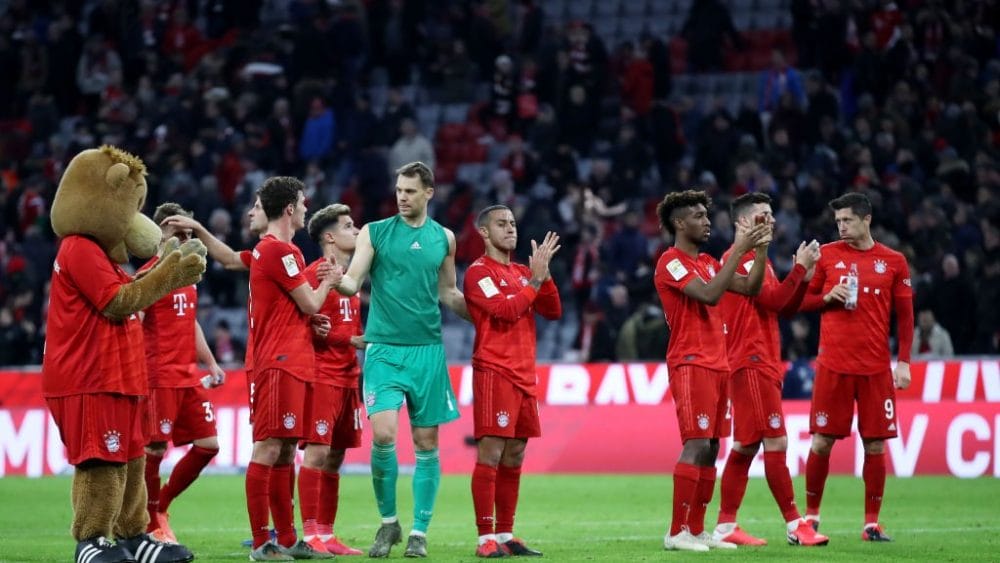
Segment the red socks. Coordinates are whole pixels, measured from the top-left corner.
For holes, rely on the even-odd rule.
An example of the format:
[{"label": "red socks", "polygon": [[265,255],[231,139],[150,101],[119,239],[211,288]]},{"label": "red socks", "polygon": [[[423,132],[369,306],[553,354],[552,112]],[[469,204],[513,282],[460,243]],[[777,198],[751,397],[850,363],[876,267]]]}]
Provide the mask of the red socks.
[{"label": "red socks", "polygon": [[155,514],[159,511],[160,491],[160,467],[162,460],[162,456],[146,453],[145,468],[145,472],[144,476],[148,493],[147,502],[147,509],[150,520],[147,528],[147,532],[151,532],[158,528],[158,522]]},{"label": "red socks", "polygon": [[717,473],[716,467],[713,465],[706,467],[699,467],[699,478],[696,490],[694,501],[689,511],[687,524],[691,534],[696,536],[700,534],[704,531],[704,523],[707,506],[710,502],[713,496]]},{"label": "red socks", "polygon": [[753,460],[753,456],[748,456],[733,449],[730,453],[722,477],[720,487],[720,510],[718,518],[718,524],[735,523],[737,519],[737,513],[745,494],[748,482],[748,473]]},{"label": "red socks", "polygon": [[512,533],[513,531],[515,513],[518,500],[521,471],[521,467],[510,467],[500,464],[496,470],[495,501],[496,514],[495,527],[495,533]]},{"label": "red socks", "polygon": [[271,515],[277,535],[278,543],[284,547],[291,547],[296,541],[296,535],[294,527],[294,512],[292,502],[293,485],[294,480],[289,478],[289,472],[295,471],[290,463],[283,465],[276,465],[271,468],[271,477],[269,483],[269,501]]},{"label": "red socks", "polygon": [[339,473],[321,472],[320,481],[321,479],[319,499],[319,504],[317,512],[317,533],[322,536],[332,535],[337,513],[339,501]]},{"label": "red socks", "polygon": [[795,502],[792,482],[786,462],[786,452],[780,451],[764,452],[765,474],[769,487],[786,523],[797,520],[801,517]]},{"label": "red socks", "polygon": [[673,483],[672,520],[669,534],[673,536],[679,533],[687,523],[689,511],[694,503],[696,490],[699,482],[700,468],[690,464],[678,462],[675,468],[673,476]]},{"label": "red socks", "polygon": [[250,462],[247,469],[245,485],[246,491],[247,507],[253,539],[253,549],[258,548],[269,540],[269,530],[268,526],[269,516],[269,484],[272,468],[266,465]]},{"label": "red socks", "polygon": [[303,527],[303,536],[307,539],[318,534],[317,526],[322,474],[320,470],[303,466],[299,470],[298,480],[299,490],[299,504]]},{"label": "red socks", "polygon": [[497,489],[496,485],[498,468],[480,463],[476,463],[471,480],[471,487],[478,535],[482,536],[494,533],[494,509]]},{"label": "red socks", "polygon": [[866,454],[862,474],[865,486],[865,524],[878,522],[886,478],[886,469],[885,454]]},{"label": "red socks", "polygon": [[810,450],[807,458],[806,469],[806,495],[807,505],[806,516],[818,516],[826,481],[829,473],[829,455],[822,455]]},{"label": "red socks", "polygon": [[171,502],[185,490],[194,481],[217,454],[218,450],[208,449],[193,445],[173,469],[167,483],[159,494],[159,512],[167,512]]}]

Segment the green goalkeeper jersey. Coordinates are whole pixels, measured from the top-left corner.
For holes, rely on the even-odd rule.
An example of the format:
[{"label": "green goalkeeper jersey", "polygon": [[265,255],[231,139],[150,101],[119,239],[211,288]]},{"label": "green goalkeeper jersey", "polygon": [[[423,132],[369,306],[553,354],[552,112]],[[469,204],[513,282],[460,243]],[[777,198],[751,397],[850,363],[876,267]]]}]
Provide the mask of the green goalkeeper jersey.
[{"label": "green goalkeeper jersey", "polygon": [[368,227],[374,254],[370,270],[371,288],[371,300],[365,335],[366,342],[401,345],[441,344],[441,315],[438,293],[439,268],[450,251],[445,228],[429,217],[421,227],[411,227],[398,214],[390,218],[370,223]]}]

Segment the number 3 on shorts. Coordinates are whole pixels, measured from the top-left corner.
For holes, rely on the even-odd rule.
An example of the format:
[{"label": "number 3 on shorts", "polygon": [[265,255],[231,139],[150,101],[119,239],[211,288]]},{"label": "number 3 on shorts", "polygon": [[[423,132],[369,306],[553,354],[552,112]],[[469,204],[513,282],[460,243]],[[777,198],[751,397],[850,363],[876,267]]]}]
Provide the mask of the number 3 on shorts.
[{"label": "number 3 on shorts", "polygon": [[202,407],[204,408],[205,412],[205,421],[210,422],[214,421],[214,413],[212,409],[212,403],[207,401],[202,403]]},{"label": "number 3 on shorts", "polygon": [[886,419],[891,420],[894,418],[894,404],[892,399],[885,399],[884,405],[885,415]]}]

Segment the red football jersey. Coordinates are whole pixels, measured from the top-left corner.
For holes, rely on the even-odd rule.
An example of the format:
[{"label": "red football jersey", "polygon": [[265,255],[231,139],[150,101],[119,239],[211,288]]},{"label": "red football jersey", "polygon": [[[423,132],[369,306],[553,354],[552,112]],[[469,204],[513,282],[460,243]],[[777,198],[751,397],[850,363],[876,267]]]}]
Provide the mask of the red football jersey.
[{"label": "red football jersey", "polygon": [[672,246],[659,257],[654,276],[654,281],[670,331],[670,336],[666,357],[668,366],[694,365],[718,371],[729,371],[721,311],[716,307],[707,305],[689,297],[683,293],[683,288],[697,278],[708,284],[722,265],[710,255],[701,252],[696,259]]},{"label": "red football jersey", "polygon": [[534,395],[537,380],[536,365],[536,329],[534,311],[548,319],[555,319],[561,317],[562,309],[557,287],[551,279],[543,283],[537,292],[529,283],[531,272],[527,266],[514,263],[507,265],[483,255],[469,266],[464,278],[464,295],[475,330],[472,367],[502,374],[527,393]]},{"label": "red football jersey", "polygon": [[913,295],[908,265],[902,254],[878,243],[871,249],[864,251],[855,249],[842,240],[824,245],[821,249],[822,255],[809,286],[808,294],[823,296],[845,278],[853,263],[858,266],[858,304],[856,310],[847,310],[839,303],[822,308],[819,350],[817,362],[833,372],[863,375],[884,373],[890,367],[889,322],[894,298],[912,299]]},{"label": "red football jersey", "polygon": [[122,286],[131,282],[133,278],[110,259],[96,242],[84,236],[72,235],[62,239],[53,267],[43,363],[43,395],[48,398],[93,393],[117,393],[127,395],[148,395],[148,388],[141,322],[136,314],[121,322],[109,320],[101,312],[116,295]]},{"label": "red football jersey", "polygon": [[280,369],[304,381],[316,381],[314,354],[309,316],[301,311],[290,295],[291,291],[308,282],[303,273],[305,266],[301,251],[292,243],[285,243],[270,235],[265,235],[254,249],[250,272],[250,338],[253,343],[253,370],[258,371]]},{"label": "red football jersey", "polygon": [[[313,334],[313,343],[316,356],[316,369],[320,380],[336,387],[358,388],[359,384],[360,369],[358,359],[358,350],[351,344],[350,337],[362,335],[360,308],[360,299],[357,294],[349,297],[342,295],[335,290],[331,290],[319,312],[329,317],[332,327],[326,338],[322,339]],[[305,272],[306,277],[313,288],[319,285],[317,270],[322,263],[327,262],[326,258],[320,258],[309,265]]]},{"label": "red football jersey", "polygon": [[[195,284],[174,290],[146,309],[143,321],[143,328],[148,379],[151,388],[171,388],[194,387],[200,384],[197,368],[197,357],[195,343],[195,327],[197,308],[197,290]],[[158,261],[158,257],[152,257],[139,271],[145,271],[153,268]]]},{"label": "red football jersey", "polygon": [[[765,269],[763,282],[759,295],[749,296],[730,291],[725,292],[719,304],[725,324],[726,340],[729,365],[732,371],[751,368],[780,381],[784,380],[784,369],[781,361],[780,336],[778,325],[778,314],[790,314],[796,311],[808,286],[803,280],[807,269],[797,264],[783,282],[779,282],[771,263],[768,259]],[[749,276],[756,252],[750,251],[739,257],[740,263],[736,270],[736,275]],[[729,260],[732,252],[732,247],[723,255],[723,262]]]}]

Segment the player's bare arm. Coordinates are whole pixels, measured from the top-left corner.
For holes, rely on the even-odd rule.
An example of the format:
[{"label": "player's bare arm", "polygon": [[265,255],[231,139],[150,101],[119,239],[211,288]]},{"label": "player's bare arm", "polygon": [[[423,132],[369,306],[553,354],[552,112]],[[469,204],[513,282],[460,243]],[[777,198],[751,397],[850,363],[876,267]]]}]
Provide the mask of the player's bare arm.
[{"label": "player's bare arm", "polygon": [[306,314],[313,315],[319,312],[334,284],[339,276],[334,274],[334,266],[328,263],[324,263],[318,268],[317,272],[320,282],[314,290],[311,286],[308,281],[301,284],[291,291],[290,295],[298,307],[300,311]]},{"label": "player's bare arm", "polygon": [[368,276],[374,256],[374,249],[372,244],[368,225],[364,225],[357,236],[355,250],[348,270],[334,286],[339,293],[347,297],[355,295],[359,290],[364,280]]},{"label": "player's bare arm", "polygon": [[190,229],[197,238],[206,246],[209,256],[221,264],[226,270],[239,271],[247,271],[248,267],[240,259],[239,252],[235,251],[224,242],[216,237],[198,221],[192,218],[181,215],[173,215],[164,219],[160,226],[171,226],[181,229]]},{"label": "player's bare arm", "polygon": [[450,250],[439,268],[438,283],[439,300],[457,315],[466,320],[471,322],[471,320],[463,294],[457,287],[457,277],[455,265],[456,241],[453,232],[449,229],[445,229]]},{"label": "player's bare arm", "polygon": [[199,362],[207,366],[209,370],[211,378],[211,387],[216,387],[225,383],[226,376],[225,372],[218,364],[208,344],[200,323],[195,321],[195,334],[196,356]]}]

